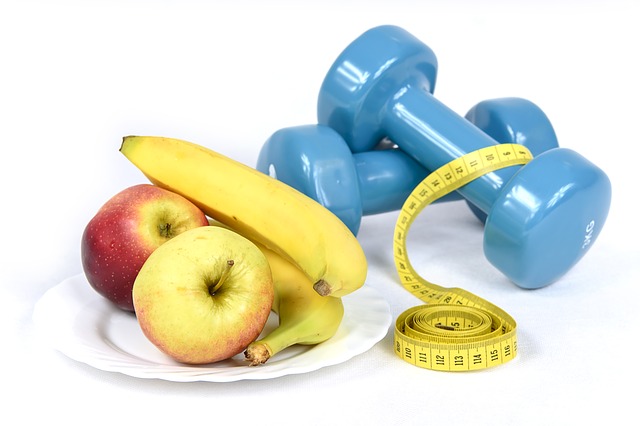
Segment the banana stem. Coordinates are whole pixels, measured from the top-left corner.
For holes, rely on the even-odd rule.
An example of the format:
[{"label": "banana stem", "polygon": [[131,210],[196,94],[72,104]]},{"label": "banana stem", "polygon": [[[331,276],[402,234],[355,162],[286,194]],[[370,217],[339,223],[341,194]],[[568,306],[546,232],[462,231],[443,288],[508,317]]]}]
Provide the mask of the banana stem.
[{"label": "banana stem", "polygon": [[263,364],[271,357],[272,353],[269,347],[266,343],[258,342],[253,342],[245,351],[245,357],[247,361],[249,361],[251,366]]},{"label": "banana stem", "polygon": [[328,283],[324,280],[322,279],[318,281],[313,285],[314,290],[320,295],[323,296],[327,296],[331,294],[332,293],[332,289],[329,283]]},{"label": "banana stem", "polygon": [[[264,364],[269,358],[287,348],[296,344],[306,344],[311,336],[305,334],[301,334],[297,327],[292,327],[293,323],[289,323],[284,325],[282,323],[270,333],[261,339],[251,343],[245,351],[245,359],[249,361],[251,365],[255,365]],[[295,322],[299,327],[300,321],[309,321],[309,317]]]}]

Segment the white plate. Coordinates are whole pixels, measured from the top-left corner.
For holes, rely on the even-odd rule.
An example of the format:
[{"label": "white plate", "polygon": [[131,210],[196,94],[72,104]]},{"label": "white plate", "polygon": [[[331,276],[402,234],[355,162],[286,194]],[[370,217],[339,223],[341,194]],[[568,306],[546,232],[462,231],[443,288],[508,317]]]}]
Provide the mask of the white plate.
[{"label": "white plate", "polygon": [[[391,315],[388,303],[380,297],[376,291],[366,286],[343,298],[345,314],[341,325],[335,336],[325,342],[311,346],[295,346],[286,349],[260,366],[248,366],[242,353],[228,360],[202,366],[193,366],[177,363],[159,351],[143,334],[134,315],[120,310],[101,297],[90,287],[83,273],[69,278],[47,291],[35,306],[33,320],[37,327],[56,349],[73,359],[105,371],[118,372],[138,378],[153,378],[179,382],[205,381],[210,382],[227,382],[250,379],[265,379],[308,372],[346,361],[368,350],[386,336],[391,322]],[[272,314],[265,327],[265,333],[277,325],[277,317]]]}]

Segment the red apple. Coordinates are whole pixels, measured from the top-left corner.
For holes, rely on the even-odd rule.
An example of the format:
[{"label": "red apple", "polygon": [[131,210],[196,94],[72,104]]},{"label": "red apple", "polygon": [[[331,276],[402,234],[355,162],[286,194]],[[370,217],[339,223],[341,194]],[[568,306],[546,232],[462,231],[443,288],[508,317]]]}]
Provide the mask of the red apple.
[{"label": "red apple", "polygon": [[81,239],[81,255],[83,270],[90,285],[100,294],[123,310],[133,312],[132,288],[138,272],[151,253],[162,244],[185,231],[196,227],[208,225],[208,218],[197,206],[182,196],[168,190],[149,184],[139,184],[125,189],[108,200],[98,211],[86,226]]}]

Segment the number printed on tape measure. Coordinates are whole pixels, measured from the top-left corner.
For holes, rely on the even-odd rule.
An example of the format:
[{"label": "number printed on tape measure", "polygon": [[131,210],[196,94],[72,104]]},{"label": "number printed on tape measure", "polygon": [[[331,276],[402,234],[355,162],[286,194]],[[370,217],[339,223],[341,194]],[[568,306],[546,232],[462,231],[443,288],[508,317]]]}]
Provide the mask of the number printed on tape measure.
[{"label": "number printed on tape measure", "polygon": [[428,205],[437,199],[457,189],[482,175],[507,166],[524,164],[533,158],[526,147],[516,144],[500,144],[478,150],[451,161],[429,175],[414,189],[405,202],[399,214],[394,231],[394,260],[401,283],[404,288],[427,304],[408,309],[396,319],[394,335],[395,354],[404,360],[421,368],[444,371],[467,371],[484,369],[502,364],[515,358],[517,351],[516,322],[509,314],[487,301],[462,289],[441,287],[422,278],[412,266],[407,255],[406,244],[408,230],[418,214]]},{"label": "number printed on tape measure", "polygon": [[514,358],[517,351],[515,335],[511,338],[491,344],[483,343],[472,346],[450,349],[443,345],[429,345],[422,342],[417,342],[404,338],[399,338],[397,333],[394,339],[397,355],[410,363],[423,368],[444,371],[468,371],[484,369],[490,367],[500,365]]}]

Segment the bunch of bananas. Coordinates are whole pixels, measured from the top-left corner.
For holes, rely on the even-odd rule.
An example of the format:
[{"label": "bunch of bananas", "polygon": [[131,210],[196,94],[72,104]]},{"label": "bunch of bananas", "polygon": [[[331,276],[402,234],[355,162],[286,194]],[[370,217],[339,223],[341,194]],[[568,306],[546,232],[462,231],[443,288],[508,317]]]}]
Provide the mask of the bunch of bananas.
[{"label": "bunch of bananas", "polygon": [[317,202],[291,187],[252,168],[200,145],[178,139],[149,136],[127,136],[123,140],[120,150],[153,184],[180,194],[195,204],[211,219],[212,225],[226,226],[252,241],[263,251],[271,266],[275,290],[275,297],[272,308],[278,314],[279,324],[274,330],[249,346],[245,352],[246,359],[253,365],[261,364],[280,351],[295,344],[317,344],[330,338],[335,334],[343,318],[344,310],[341,298],[364,285],[367,273],[367,261],[361,246],[355,237],[339,218]]},{"label": "bunch of bananas", "polygon": [[332,337],[336,333],[343,317],[344,309],[341,297],[323,297],[313,290],[312,283],[306,275],[297,267],[271,250],[260,244],[256,243],[268,259],[272,271],[274,287],[274,301],[271,309],[278,315],[279,323],[275,329],[261,339],[251,343],[245,352],[246,359],[253,365],[263,364],[273,355],[294,344],[310,345],[320,343]]}]

